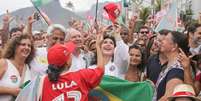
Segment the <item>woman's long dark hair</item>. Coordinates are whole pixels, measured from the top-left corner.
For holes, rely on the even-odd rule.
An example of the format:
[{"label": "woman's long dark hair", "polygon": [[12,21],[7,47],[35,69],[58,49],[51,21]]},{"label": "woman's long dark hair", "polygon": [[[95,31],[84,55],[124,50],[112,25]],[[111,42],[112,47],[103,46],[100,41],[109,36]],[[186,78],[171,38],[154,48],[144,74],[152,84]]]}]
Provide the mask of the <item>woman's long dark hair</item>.
[{"label": "woman's long dark hair", "polygon": [[145,62],[146,57],[145,59],[145,53],[138,45],[134,44],[133,45],[129,47],[129,51],[132,49],[136,49],[140,50],[141,56],[141,63],[136,67],[142,72],[143,72],[145,68],[145,64],[146,60]]},{"label": "woman's long dark hair", "polygon": [[48,66],[48,70],[47,71],[48,77],[51,82],[57,82],[59,77],[59,76],[64,69],[64,65],[61,67],[60,67],[53,65],[49,64]]}]

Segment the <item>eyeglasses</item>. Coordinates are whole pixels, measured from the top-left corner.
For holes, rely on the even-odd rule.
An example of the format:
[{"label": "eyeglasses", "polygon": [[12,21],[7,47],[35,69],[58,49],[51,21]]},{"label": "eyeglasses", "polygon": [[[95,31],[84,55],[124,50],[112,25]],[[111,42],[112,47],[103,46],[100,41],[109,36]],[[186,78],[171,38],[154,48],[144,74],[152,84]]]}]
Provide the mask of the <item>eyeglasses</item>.
[{"label": "eyeglasses", "polygon": [[146,31],[143,31],[139,33],[143,34],[148,34],[150,32]]}]

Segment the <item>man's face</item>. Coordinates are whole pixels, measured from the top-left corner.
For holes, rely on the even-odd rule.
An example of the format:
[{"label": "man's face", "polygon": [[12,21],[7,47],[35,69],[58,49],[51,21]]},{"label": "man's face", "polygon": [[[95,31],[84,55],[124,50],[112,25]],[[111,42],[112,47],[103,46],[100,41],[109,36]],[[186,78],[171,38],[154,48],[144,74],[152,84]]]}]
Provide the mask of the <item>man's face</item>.
[{"label": "man's face", "polygon": [[15,31],[17,32],[13,32],[11,35],[11,38],[13,38],[22,34],[22,32],[20,31]]},{"label": "man's face", "polygon": [[120,33],[121,37],[126,44],[128,41],[128,32],[127,31],[122,29]]},{"label": "man's face", "polygon": [[201,27],[198,27],[194,33],[193,36],[193,40],[196,44],[201,45]]},{"label": "man's face", "polygon": [[52,31],[52,35],[49,35],[48,38],[48,46],[50,47],[57,43],[63,44],[65,39],[65,33],[64,33],[59,29],[55,29]]},{"label": "man's face", "polygon": [[78,48],[81,48],[83,44],[82,36],[80,32],[76,31],[72,32],[74,33],[70,33],[71,35],[70,40],[74,43],[75,43]]},{"label": "man's face", "polygon": [[140,37],[144,39],[145,40],[147,40],[149,32],[150,31],[146,28],[142,28],[141,30],[140,28],[139,37]]},{"label": "man's face", "polygon": [[145,35],[146,35],[150,32],[149,31],[147,28],[144,28],[140,29],[140,34]]}]

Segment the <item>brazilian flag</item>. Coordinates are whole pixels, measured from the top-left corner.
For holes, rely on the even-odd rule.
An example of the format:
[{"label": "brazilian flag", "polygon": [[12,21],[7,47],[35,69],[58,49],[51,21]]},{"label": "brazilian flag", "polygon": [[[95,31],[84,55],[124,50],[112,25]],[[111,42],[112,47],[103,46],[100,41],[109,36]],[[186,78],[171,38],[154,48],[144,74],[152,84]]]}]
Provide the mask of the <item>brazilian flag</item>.
[{"label": "brazilian flag", "polygon": [[131,82],[126,80],[122,80],[114,77],[108,76],[104,76],[102,80],[100,85],[95,89],[91,91],[89,97],[89,101],[151,101],[153,96],[154,90],[152,85],[150,81],[136,82]]}]

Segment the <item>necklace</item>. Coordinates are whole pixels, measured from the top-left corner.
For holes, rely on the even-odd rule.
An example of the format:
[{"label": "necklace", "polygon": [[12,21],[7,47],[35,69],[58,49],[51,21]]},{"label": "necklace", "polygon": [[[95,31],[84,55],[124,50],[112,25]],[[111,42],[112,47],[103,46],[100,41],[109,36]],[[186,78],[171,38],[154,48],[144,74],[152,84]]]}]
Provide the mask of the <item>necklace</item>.
[{"label": "necklace", "polygon": [[23,71],[25,67],[25,64],[21,65],[17,64],[14,60],[11,60],[11,62],[18,71],[21,77],[23,72]]}]

